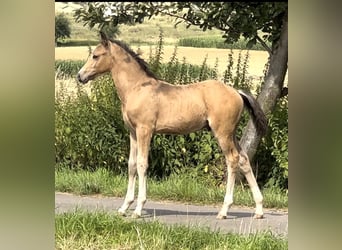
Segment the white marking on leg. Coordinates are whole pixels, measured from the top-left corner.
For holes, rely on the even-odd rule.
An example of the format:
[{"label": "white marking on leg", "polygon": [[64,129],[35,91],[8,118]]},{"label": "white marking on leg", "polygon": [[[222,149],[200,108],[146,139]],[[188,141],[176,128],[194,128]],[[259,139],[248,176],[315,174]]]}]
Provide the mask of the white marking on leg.
[{"label": "white marking on leg", "polygon": [[147,176],[146,178],[147,162],[146,164],[147,159],[143,159],[139,160],[138,158],[138,168],[139,186],[138,197],[137,201],[137,205],[133,214],[133,217],[140,217],[141,215],[142,209],[146,201],[146,188],[147,182],[146,184]]},{"label": "white marking on leg", "polygon": [[226,192],[224,200],[224,203],[220,211],[217,216],[218,219],[223,219],[227,218],[227,213],[229,208],[233,202],[233,197],[234,187],[235,183],[236,173],[232,168],[228,167],[228,174],[227,181]]},{"label": "white marking on leg", "polygon": [[263,197],[257,183],[256,179],[254,175],[247,155],[245,152],[240,152],[240,157],[239,166],[244,174],[251,189],[254,201],[255,201],[256,207],[255,214],[254,218],[263,218],[263,207],[262,200],[263,202]]},{"label": "white marking on leg", "polygon": [[248,172],[250,173],[245,174],[247,180],[250,186],[253,196],[256,206],[255,214],[255,218],[262,218],[263,216],[263,207],[262,200],[263,202],[263,197],[260,190],[258,186],[254,175],[252,171]]},{"label": "white marking on leg", "polygon": [[135,176],[130,175],[129,178],[128,186],[127,191],[124,202],[120,208],[119,208],[118,212],[122,214],[125,214],[127,210],[134,201],[134,194],[135,184],[136,176],[134,175]]},{"label": "white marking on leg", "polygon": [[128,176],[129,174],[128,180],[128,184],[127,191],[124,202],[122,205],[118,210],[119,213],[124,215],[129,207],[134,201],[135,182],[136,178],[137,162],[137,150],[136,139],[131,133],[130,138],[130,154],[128,164]]},{"label": "white marking on leg", "polygon": [[146,173],[148,166],[148,156],[151,138],[152,134],[151,130],[145,127],[139,127],[141,128],[137,128],[137,167],[139,182],[139,189],[138,194],[137,205],[133,213],[132,217],[140,217],[142,212],[142,209],[146,201],[146,182],[147,178]]}]

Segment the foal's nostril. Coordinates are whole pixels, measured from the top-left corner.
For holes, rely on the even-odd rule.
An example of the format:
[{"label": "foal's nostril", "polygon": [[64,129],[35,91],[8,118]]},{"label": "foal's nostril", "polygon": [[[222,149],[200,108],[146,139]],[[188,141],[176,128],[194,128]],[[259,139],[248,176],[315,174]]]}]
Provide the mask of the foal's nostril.
[{"label": "foal's nostril", "polygon": [[81,78],[79,72],[77,75],[77,79],[80,83],[81,82]]},{"label": "foal's nostril", "polygon": [[77,74],[77,79],[79,82],[84,84],[86,81],[85,79],[82,79],[80,73]]},{"label": "foal's nostril", "polygon": [[78,73],[76,77],[79,82],[83,84],[86,84],[89,80],[89,78],[84,76],[82,77],[84,78],[82,78],[80,73]]}]

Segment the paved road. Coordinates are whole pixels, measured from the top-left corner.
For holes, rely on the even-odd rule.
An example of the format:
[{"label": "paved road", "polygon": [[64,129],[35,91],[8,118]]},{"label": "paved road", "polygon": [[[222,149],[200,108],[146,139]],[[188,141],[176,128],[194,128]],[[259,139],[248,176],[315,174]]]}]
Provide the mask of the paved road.
[{"label": "paved road", "polygon": [[[151,221],[156,220],[164,223],[190,225],[208,228],[222,232],[229,232],[247,234],[270,229],[275,235],[288,236],[288,214],[285,212],[267,209],[264,210],[264,219],[256,220],[252,218],[253,214],[253,209],[232,207],[228,213],[228,219],[222,220],[215,219],[220,207],[210,206],[189,205],[177,203],[153,201],[148,200],[144,206],[143,215],[140,220]],[[99,211],[116,212],[122,203],[124,198],[89,196],[79,196],[71,194],[55,192],[55,212],[58,213],[70,212],[76,209],[80,209],[88,211]],[[131,205],[131,209],[128,213],[132,213],[135,203]]]}]

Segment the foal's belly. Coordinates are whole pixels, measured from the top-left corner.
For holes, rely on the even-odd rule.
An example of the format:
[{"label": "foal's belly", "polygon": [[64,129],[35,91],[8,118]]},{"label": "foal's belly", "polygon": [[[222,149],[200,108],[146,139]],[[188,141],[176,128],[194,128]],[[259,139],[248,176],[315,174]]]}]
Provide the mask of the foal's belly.
[{"label": "foal's belly", "polygon": [[177,95],[175,94],[171,97],[160,100],[158,108],[158,112],[155,129],[156,133],[181,134],[185,134],[196,131],[208,126],[207,117],[207,110],[205,105],[199,94],[194,91],[190,93],[180,91]]},{"label": "foal's belly", "polygon": [[180,112],[182,113],[175,114],[172,116],[165,117],[165,116],[159,118],[156,123],[155,132],[159,133],[172,134],[185,134],[199,130],[205,128],[209,128],[208,123],[204,115],[200,114],[197,114],[189,112],[188,113]]},{"label": "foal's belly", "polygon": [[162,126],[157,126],[155,130],[156,133],[169,134],[186,134],[200,130],[204,128],[209,128],[207,121],[202,123],[196,124],[166,124]]}]

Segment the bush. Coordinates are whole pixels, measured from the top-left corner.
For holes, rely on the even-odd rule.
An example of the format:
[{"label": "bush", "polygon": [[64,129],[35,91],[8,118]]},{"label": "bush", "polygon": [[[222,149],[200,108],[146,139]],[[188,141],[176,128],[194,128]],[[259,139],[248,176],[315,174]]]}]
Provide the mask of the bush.
[{"label": "bush", "polygon": [[90,96],[78,89],[78,97],[74,99],[63,97],[63,92],[56,97],[55,106],[55,150],[57,167],[79,168],[91,170],[100,167],[110,168],[117,173],[121,173],[126,169],[129,141],[128,133],[121,118],[120,102],[114,89],[112,79],[108,75],[99,78],[93,82]]},{"label": "bush", "polygon": [[259,171],[259,179],[263,180],[262,184],[265,184],[270,187],[275,186],[281,187],[287,189],[288,187],[288,97],[286,96],[281,98],[278,102],[274,111],[268,120],[269,132],[263,140],[265,141],[259,145],[257,153],[255,157],[258,167]]}]

